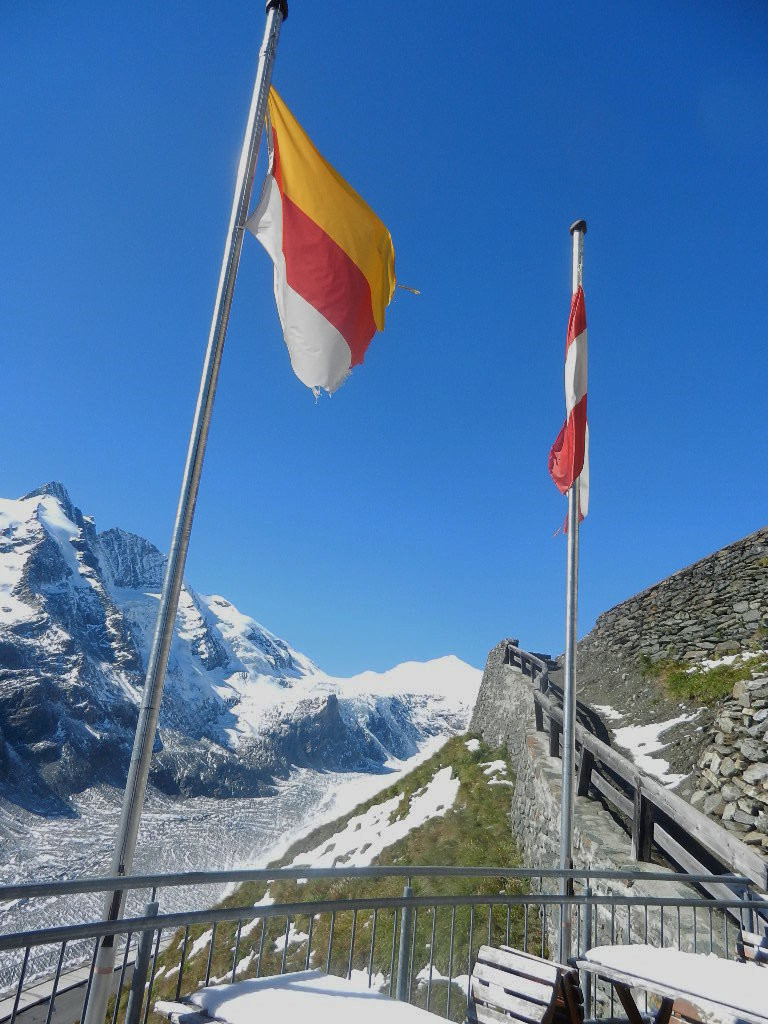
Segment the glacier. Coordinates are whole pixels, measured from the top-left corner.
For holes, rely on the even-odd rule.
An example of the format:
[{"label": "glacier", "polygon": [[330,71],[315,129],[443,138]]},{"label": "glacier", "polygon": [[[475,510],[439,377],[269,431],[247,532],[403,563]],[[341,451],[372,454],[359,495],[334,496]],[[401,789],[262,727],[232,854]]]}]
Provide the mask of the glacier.
[{"label": "glacier", "polygon": [[[221,869],[265,864],[315,825],[349,811],[433,753],[448,737],[467,729],[482,673],[454,656],[343,678],[333,677],[220,595],[202,595],[185,583],[181,594],[134,868],[139,872]],[[64,485],[54,481],[18,499],[0,499],[0,884],[107,873],[166,563],[166,557],[148,540],[117,527],[98,533],[93,519],[74,505]],[[99,916],[101,897],[85,894],[69,900],[19,901],[1,906],[6,927],[13,929]],[[163,910],[205,905],[220,891],[166,889]],[[13,957],[0,957],[0,990],[8,984],[17,966]],[[65,962],[71,966],[88,953],[75,943]],[[29,968],[36,977],[53,967],[45,958]],[[129,912],[140,909],[138,892],[129,901]]]},{"label": "glacier", "polygon": [[[63,816],[79,813],[71,798],[92,786],[122,787],[125,780],[166,561],[165,556],[148,540],[118,528],[97,532],[93,518],[80,512],[61,483],[50,483],[18,500],[0,499],[0,798],[36,814]],[[346,679],[329,676],[304,655],[219,595],[203,595],[183,584],[162,703],[150,781],[155,790],[172,797],[263,797],[298,769],[341,772],[381,772],[391,759],[402,761],[415,755],[428,739],[465,729],[479,686],[480,672],[452,655],[425,663],[408,662],[384,673],[367,672]]]}]

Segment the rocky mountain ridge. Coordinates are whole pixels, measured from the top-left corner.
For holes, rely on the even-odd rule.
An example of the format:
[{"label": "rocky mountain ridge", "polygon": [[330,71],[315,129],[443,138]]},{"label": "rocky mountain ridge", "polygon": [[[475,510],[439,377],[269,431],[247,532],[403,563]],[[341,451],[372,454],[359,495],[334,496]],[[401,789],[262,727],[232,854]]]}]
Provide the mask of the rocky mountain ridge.
[{"label": "rocky mountain ridge", "polygon": [[[50,483],[18,500],[0,500],[0,797],[44,813],[68,813],[68,796],[98,783],[124,785],[166,557],[147,540],[117,528],[98,533],[93,518],[82,514],[60,483]],[[452,657],[343,680],[328,676],[306,657],[219,596],[204,597],[185,584],[181,595],[163,699],[151,781],[162,792],[181,795],[244,796],[268,792],[275,779],[286,778],[293,768],[380,771],[388,759],[412,756],[431,735],[455,733],[467,724],[481,673]]]}]

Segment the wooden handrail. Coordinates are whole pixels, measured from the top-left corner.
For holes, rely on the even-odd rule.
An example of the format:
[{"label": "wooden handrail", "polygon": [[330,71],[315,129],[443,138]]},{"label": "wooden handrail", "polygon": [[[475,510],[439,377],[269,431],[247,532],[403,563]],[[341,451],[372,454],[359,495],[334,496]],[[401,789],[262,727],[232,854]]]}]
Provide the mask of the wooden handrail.
[{"label": "wooden handrail", "polygon": [[[577,721],[574,729],[579,757],[578,795],[587,796],[591,785],[614,807],[632,820],[632,855],[637,860],[649,860],[651,843],[655,841],[660,848],[679,863],[683,857],[685,870],[706,870],[694,854],[679,844],[655,819],[656,807],[668,816],[701,847],[729,868],[745,875],[764,891],[768,889],[768,863],[756,852],[676,794],[645,773],[632,761],[601,740]],[[534,685],[534,706],[537,731],[545,731],[544,716],[549,719],[549,751],[552,756],[559,756],[563,721],[562,709],[550,698],[548,664],[513,643],[507,643],[505,664],[519,664],[523,672],[527,669]],[[594,769],[603,765],[633,790],[633,799],[629,799]]]},{"label": "wooden handrail", "polygon": [[[506,646],[505,659],[504,663],[514,665],[516,657],[519,662],[521,670],[525,673],[527,661],[530,666],[530,675],[533,682],[537,684],[542,693],[546,693],[549,688],[549,668],[547,663],[542,659],[524,650],[512,642],[508,642]],[[538,669],[538,680],[537,680],[533,668]]]},{"label": "wooden handrail", "polygon": [[[575,737],[582,753],[583,774],[580,766],[578,793],[586,796],[596,762],[605,766],[634,790],[633,851],[637,859],[648,859],[649,844],[654,832],[653,809],[657,807],[671,818],[700,845],[732,869],[748,877],[764,891],[768,888],[768,863],[746,844],[733,836],[685,800],[642,771],[639,767],[576,722]],[[550,721],[550,749],[554,747],[552,733],[562,731],[563,711],[543,692],[534,689],[534,701]],[[627,813],[627,806],[608,798],[623,813]],[[591,762],[587,759],[586,754],[591,755]]]}]

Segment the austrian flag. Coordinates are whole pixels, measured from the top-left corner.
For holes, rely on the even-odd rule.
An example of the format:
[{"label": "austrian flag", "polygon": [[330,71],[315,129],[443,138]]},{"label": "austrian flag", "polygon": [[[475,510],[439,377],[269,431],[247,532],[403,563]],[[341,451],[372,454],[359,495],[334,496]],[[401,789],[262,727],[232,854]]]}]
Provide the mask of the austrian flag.
[{"label": "austrian flag", "polygon": [[567,332],[565,363],[566,420],[549,454],[549,472],[558,489],[564,494],[569,491],[576,479],[580,477],[579,496],[579,518],[583,519],[587,515],[589,498],[588,448],[589,438],[587,419],[587,333],[585,303],[583,290],[580,285],[578,290],[573,294]]},{"label": "austrian flag", "polygon": [[269,166],[259,203],[246,224],[273,260],[275,300],[292,366],[298,378],[316,393],[322,388],[332,393],[344,382],[352,367],[360,363],[375,332],[384,329],[385,311],[395,288],[394,251],[390,233],[375,213],[318,151],[273,87],[268,96]]}]

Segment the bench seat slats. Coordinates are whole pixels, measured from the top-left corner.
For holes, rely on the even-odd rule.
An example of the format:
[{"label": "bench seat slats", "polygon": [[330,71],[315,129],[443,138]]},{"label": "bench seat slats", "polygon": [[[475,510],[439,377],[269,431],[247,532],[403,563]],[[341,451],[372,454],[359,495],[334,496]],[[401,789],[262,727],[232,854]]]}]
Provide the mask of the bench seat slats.
[{"label": "bench seat slats", "polygon": [[501,1012],[481,1003],[476,1002],[471,1004],[467,1016],[468,1021],[472,1023],[477,1022],[480,1024],[511,1024],[512,1021],[516,1020],[523,1024],[528,1024],[528,1019],[519,1017],[514,1014]]},{"label": "bench seat slats", "polygon": [[[543,959],[538,955],[527,951],[520,950],[510,946],[501,945],[499,950],[530,960],[540,964],[542,963],[563,973],[570,973],[578,976],[578,971],[569,965],[564,964],[554,961]],[[490,949],[495,947],[486,947]]]},{"label": "bench seat slats", "polygon": [[555,983],[561,970],[570,971],[570,968],[561,968],[557,965],[510,949],[497,949],[487,946],[481,946],[478,956],[478,961],[485,961],[535,981]]},{"label": "bench seat slats", "polygon": [[549,1004],[530,1000],[523,996],[508,992],[495,985],[489,985],[473,975],[471,983],[472,994],[476,1001],[514,1013],[518,1018],[537,1024],[542,1021]]},{"label": "bench seat slats", "polygon": [[540,983],[523,976],[506,971],[478,962],[473,972],[473,976],[495,986],[506,989],[547,1006],[552,1000],[554,992],[554,983]]},{"label": "bench seat slats", "polygon": [[679,998],[674,1001],[672,1012],[671,1020],[677,1024],[701,1024],[701,1018],[696,1007],[686,1000]]},{"label": "bench seat slats", "polygon": [[576,970],[509,947],[498,948],[485,945],[480,948],[470,981],[470,995],[467,1018],[471,1024],[573,1024],[581,1024],[584,1016],[583,998]]},{"label": "bench seat slats", "polygon": [[768,966],[768,935],[764,936],[743,930],[740,933],[737,945],[737,950],[741,958],[745,961],[749,961],[757,964],[761,966]]}]

